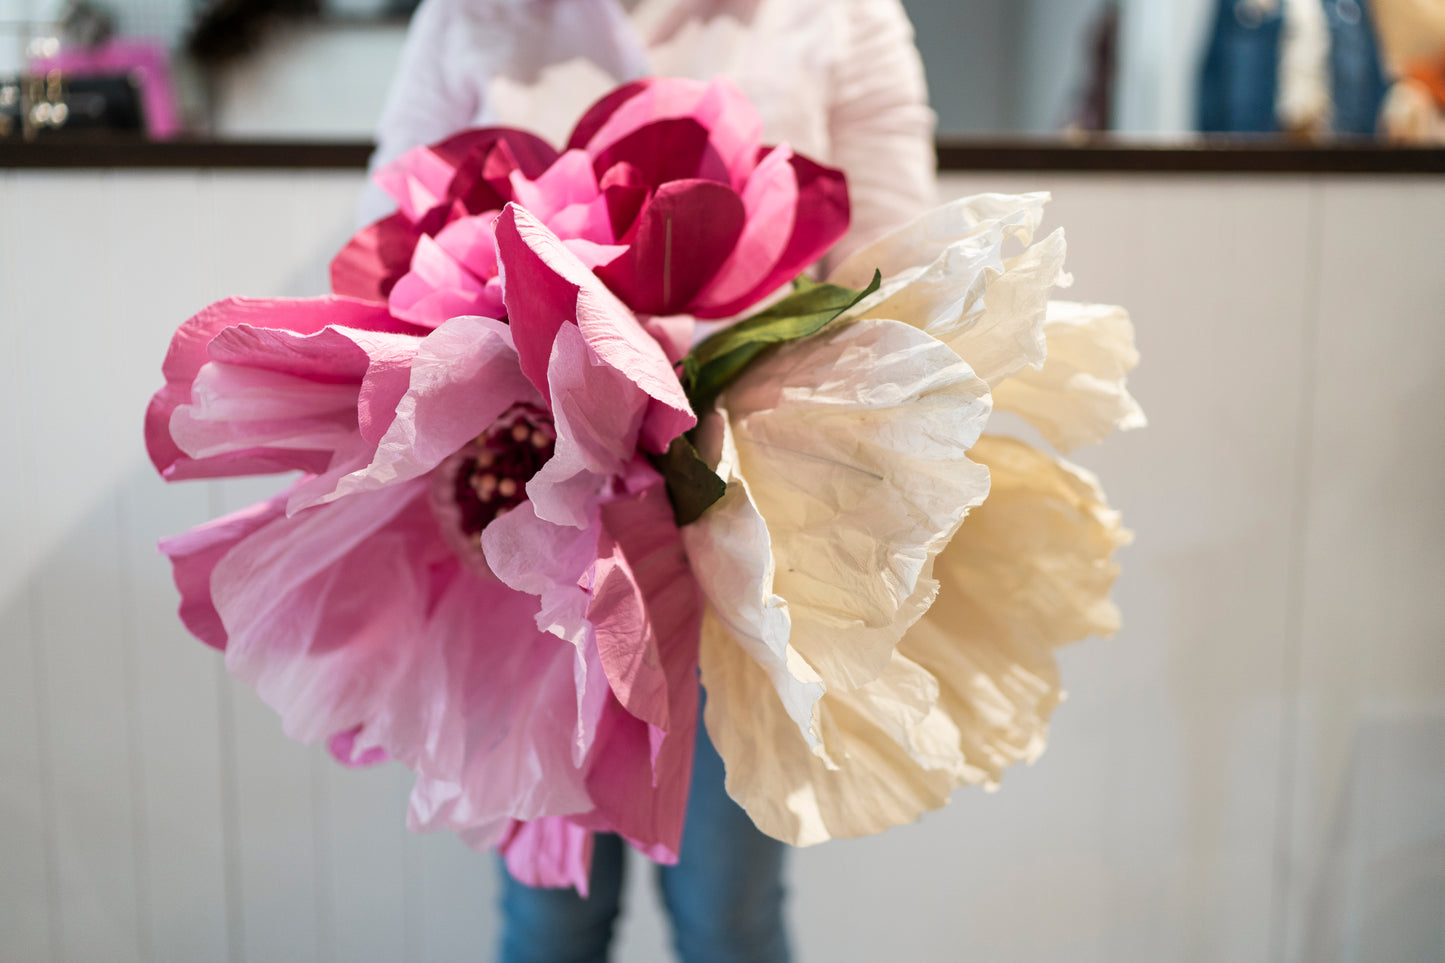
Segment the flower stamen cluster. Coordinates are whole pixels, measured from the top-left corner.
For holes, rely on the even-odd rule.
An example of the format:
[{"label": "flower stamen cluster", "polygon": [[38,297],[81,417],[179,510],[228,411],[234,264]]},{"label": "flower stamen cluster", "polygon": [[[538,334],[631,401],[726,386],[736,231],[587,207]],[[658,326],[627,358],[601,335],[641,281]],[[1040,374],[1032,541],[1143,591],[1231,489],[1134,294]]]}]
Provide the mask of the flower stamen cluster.
[{"label": "flower stamen cluster", "polygon": [[[481,531],[494,519],[502,516],[526,500],[525,485],[553,455],[557,431],[546,413],[530,405],[521,404],[514,407],[458,453],[456,468],[449,478],[462,532],[473,545],[480,546]],[[444,484],[448,475],[444,471],[438,476]]]}]

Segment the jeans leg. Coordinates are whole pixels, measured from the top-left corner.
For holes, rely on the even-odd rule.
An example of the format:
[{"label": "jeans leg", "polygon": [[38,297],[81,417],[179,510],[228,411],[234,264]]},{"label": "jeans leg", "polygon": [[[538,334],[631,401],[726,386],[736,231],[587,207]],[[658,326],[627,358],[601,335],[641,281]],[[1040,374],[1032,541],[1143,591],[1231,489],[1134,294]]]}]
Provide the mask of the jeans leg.
[{"label": "jeans leg", "polygon": [[621,838],[611,834],[596,834],[589,880],[589,898],[583,899],[572,889],[533,888],[517,882],[510,876],[502,860],[498,858],[502,887],[501,905],[504,928],[497,963],[603,963],[607,960],[614,923],[619,913],[624,871],[624,846]]},{"label": "jeans leg", "polygon": [[724,764],[700,723],[680,859],[674,867],[658,866],[658,882],[672,923],[675,948],[682,963],[787,963],[790,957],[783,912],[784,892],[782,877],[787,845],[760,832],[747,815],[724,791]]}]

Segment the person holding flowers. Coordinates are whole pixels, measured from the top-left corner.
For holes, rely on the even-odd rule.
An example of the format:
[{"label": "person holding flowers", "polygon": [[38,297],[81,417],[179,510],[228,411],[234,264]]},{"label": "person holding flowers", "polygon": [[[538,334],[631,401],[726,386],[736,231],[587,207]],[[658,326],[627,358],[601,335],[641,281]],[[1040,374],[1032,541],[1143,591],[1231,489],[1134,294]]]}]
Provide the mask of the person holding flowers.
[{"label": "person holding flowers", "polygon": [[[512,125],[563,140],[585,105],[618,84],[652,75],[732,80],[747,99],[751,138],[789,146],[791,167],[823,160],[847,174],[847,204],[837,203],[841,181],[807,182],[793,206],[835,236],[805,263],[790,263],[758,282],[770,293],[820,258],[834,260],[930,208],[935,200],[933,114],[928,107],[922,65],[899,0],[424,0],[413,19],[403,57],[379,129],[372,167],[377,184],[386,185],[388,166],[405,152],[469,128]],[[685,849],[677,865],[660,870],[659,881],[683,959],[787,960],[783,910],[783,846],[759,831],[723,790],[723,765],[703,731],[698,736]],[[605,946],[621,892],[622,843],[608,837],[587,901],[565,891],[529,889],[504,873],[505,959],[550,959],[540,947],[575,925],[581,942]],[[729,317],[753,291],[724,304],[646,303],[655,317]],[[371,216],[391,207],[395,184],[368,193],[362,209]],[[691,322],[668,321],[664,339],[680,349],[689,339]],[[409,282],[393,300],[408,297]]]},{"label": "person holding flowers", "polygon": [[[638,5],[655,38],[793,43],[824,100],[799,114],[766,92],[779,67],[710,80],[641,76],[606,91],[556,140],[516,127],[466,127],[519,103],[518,77],[537,88],[540,127],[558,78],[585,89],[589,69],[646,72],[649,52],[615,0],[491,0],[466,7],[463,18],[492,32],[428,34],[445,4],[426,0],[409,48],[460,59],[483,101],[446,133],[380,163],[374,179],[397,209],[359,231],[334,260],[328,297],[217,302],[177,331],[145,424],[152,460],[168,480],[297,471],[291,487],[269,501],[167,540],[185,623],[279,714],[293,739],[325,742],[343,764],[402,763],[416,775],[408,822],[414,830],[446,830],[505,861],[503,960],[605,960],[619,903],[625,846],[654,860],[682,960],[788,960],[781,873],[786,846],[875,833],[939,807],[960,784],[996,785],[1005,766],[1037,757],[1059,689],[1052,647],[1115,628],[1112,552],[1128,539],[1091,476],[1037,447],[987,431],[993,410],[1012,411],[1060,453],[1144,421],[1123,380],[1135,360],[1128,318],[1115,308],[1048,301],[1062,275],[1063,233],[1038,237],[1045,197],[980,195],[925,212],[932,175],[927,108],[905,18],[893,0],[702,0]],[[770,139],[779,131],[819,145],[819,158]],[[417,91],[404,72],[393,108]],[[761,114],[739,84],[759,83]]]}]

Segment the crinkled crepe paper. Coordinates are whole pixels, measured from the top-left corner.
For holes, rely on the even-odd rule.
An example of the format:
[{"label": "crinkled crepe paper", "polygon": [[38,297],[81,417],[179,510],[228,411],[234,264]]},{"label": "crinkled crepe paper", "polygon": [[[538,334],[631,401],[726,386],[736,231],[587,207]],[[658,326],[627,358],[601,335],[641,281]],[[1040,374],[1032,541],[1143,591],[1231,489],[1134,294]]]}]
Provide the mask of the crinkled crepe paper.
[{"label": "crinkled crepe paper", "polygon": [[[718,471],[730,483],[727,495],[697,524],[683,530],[690,558],[712,606],[712,620],[723,619],[738,641],[732,646],[756,664],[783,701],[779,706],[794,727],[790,740],[825,757],[833,750],[813,708],[823,685],[840,691],[865,688],[886,674],[900,675],[892,651],[905,628],[925,610],[937,589],[928,572],[932,557],[987,488],[987,474],[965,456],[988,414],[987,389],[951,351],[931,337],[893,321],[856,322],[783,347],[744,375],[725,395],[723,416],[705,421],[704,452],[719,457]],[[900,733],[929,714],[920,689],[897,728]],[[704,683],[712,693],[713,683],[704,667]]]},{"label": "crinkled crepe paper", "polygon": [[[712,603],[704,629],[701,664],[709,694],[708,730],[728,766],[728,788],[765,831],[795,844],[877,832],[943,804],[953,786],[966,782],[994,784],[1007,764],[1034,758],[1041,750],[1048,716],[1060,697],[1051,646],[1116,629],[1117,616],[1107,595],[1115,573],[1111,553],[1128,539],[1090,477],[1018,441],[987,437],[974,448],[979,460],[997,469],[990,497],[957,529],[941,527],[938,545],[919,568],[917,584],[941,589],[901,600],[895,627],[909,630],[900,644],[837,644],[837,626],[815,620],[812,644],[792,592],[816,587],[783,560],[813,546],[773,516],[793,498],[806,506],[815,480],[796,462],[763,478],[777,452],[751,437],[769,420],[741,411],[731,391],[721,399],[735,436],[729,493],[714,511],[730,530],[734,571],[747,571],[751,551],[754,580],[732,579],[728,598],[704,585]],[[943,340],[1060,448],[1144,422],[1123,385],[1124,374],[1137,360],[1126,315],[1106,306],[1048,305],[1047,293],[1062,276],[1062,232],[1006,257],[1006,243],[1031,244],[1046,196],[983,196],[947,204],[856,255],[829,279],[846,286],[881,266],[887,280],[852,316],[889,314]],[[788,424],[797,391],[779,386],[769,404],[754,404]],[[844,578],[841,583],[866,606],[869,595]],[[770,361],[757,367],[756,380],[774,376]],[[804,740],[795,735],[810,708]],[[796,670],[798,665],[819,669],[816,678]],[[834,545],[848,556],[846,536]],[[769,567],[757,574],[760,551]],[[688,533],[690,552],[701,535]]]},{"label": "crinkled crepe paper", "polygon": [[1117,629],[1117,613],[1107,595],[1117,570],[1110,555],[1129,539],[1090,476],[1022,443],[985,435],[972,454],[994,472],[990,498],[972,511],[933,568],[941,586],[938,600],[906,634],[884,675],[854,692],[829,689],[818,700],[815,717],[828,757],[811,753],[761,665],[712,610],[704,625],[700,667],[709,695],[705,716],[710,736],[728,764],[727,789],[765,832],[798,846],[877,833],[943,805],[952,789],[965,782],[994,786],[1007,765],[1036,758],[1043,748],[1049,715],[1061,698],[1052,647],[1093,634],[1106,635]]},{"label": "crinkled crepe paper", "polygon": [[[919,327],[950,345],[992,387],[1027,366],[1041,364],[1046,356],[1041,324],[1052,287],[1068,281],[1062,270],[1065,246],[1062,229],[1033,244],[1047,194],[1012,196],[986,194],[957,200],[934,210],[853,254],[829,276],[829,282],[851,287],[865,284],[876,268],[884,273],[881,290],[852,309],[851,316],[890,318]],[[1009,240],[1027,246],[1016,256],[1004,256]]]},{"label": "crinkled crepe paper", "polygon": [[1041,369],[1026,368],[994,387],[996,409],[1016,413],[1031,423],[1056,450],[1067,453],[1079,447],[1101,441],[1113,430],[1129,430],[1147,425],[1143,411],[1124,385],[1127,374],[1139,361],[1128,314],[1119,306],[1049,301],[1044,329],[1049,354]]},{"label": "crinkled crepe paper", "polygon": [[940,583],[939,600],[904,638],[898,650],[940,680],[940,707],[959,728],[969,782],[996,785],[1007,765],[1035,759],[1043,751],[1049,714],[1062,697],[1052,648],[1093,635],[1106,636],[1118,631],[1119,615],[1108,595],[1118,571],[1111,554],[1130,540],[1092,475],[1018,440],[986,434],[969,454],[989,468],[993,483],[987,500],[973,511],[936,562],[933,573]]}]

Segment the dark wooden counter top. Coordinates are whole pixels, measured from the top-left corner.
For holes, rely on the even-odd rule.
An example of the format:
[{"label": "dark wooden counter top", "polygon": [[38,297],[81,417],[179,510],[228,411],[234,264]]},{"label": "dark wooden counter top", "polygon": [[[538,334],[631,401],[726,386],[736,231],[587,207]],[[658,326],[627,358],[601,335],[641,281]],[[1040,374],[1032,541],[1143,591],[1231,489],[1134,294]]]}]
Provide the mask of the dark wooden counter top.
[{"label": "dark wooden counter top", "polygon": [[[1362,142],[1313,147],[1271,141],[1205,140],[1157,145],[1114,140],[1065,141],[1058,139],[962,139],[939,141],[939,166],[944,171],[1134,172],[1200,174],[1445,174],[1445,148],[1396,148]],[[137,139],[57,139],[30,141],[0,140],[0,169],[264,169],[363,170],[373,147],[363,142],[245,141],[186,140],[154,142]]]}]

